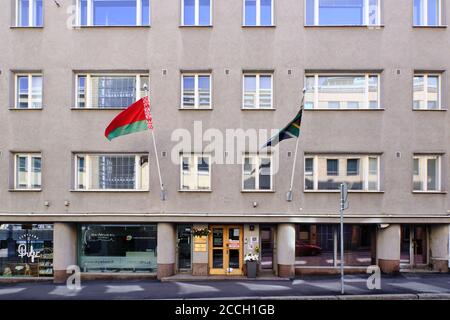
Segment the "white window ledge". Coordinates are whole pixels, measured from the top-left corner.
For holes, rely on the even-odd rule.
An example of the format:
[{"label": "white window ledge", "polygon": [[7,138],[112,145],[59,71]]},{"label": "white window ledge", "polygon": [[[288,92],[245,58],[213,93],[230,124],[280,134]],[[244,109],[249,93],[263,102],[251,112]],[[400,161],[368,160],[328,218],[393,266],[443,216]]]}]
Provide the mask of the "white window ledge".
[{"label": "white window ledge", "polygon": [[177,108],[180,110],[195,111],[212,111],[213,109],[212,107],[208,108],[192,108],[182,107]]},{"label": "white window ledge", "polygon": [[35,29],[39,30],[44,29],[44,26],[10,26],[10,29]]},{"label": "white window ledge", "polygon": [[10,189],[7,191],[12,192],[41,192],[42,190],[42,188],[30,189],[17,189],[13,188],[15,189]]},{"label": "white window ledge", "polygon": [[191,190],[179,189],[178,192],[183,193],[212,193],[212,189],[206,190]]},{"label": "white window ledge", "polygon": [[30,111],[35,110],[40,111],[44,109],[44,107],[38,108],[17,108],[11,107],[9,108],[8,109],[8,110],[13,111]]},{"label": "white window ledge", "polygon": [[254,28],[274,28],[277,26],[275,25],[242,25],[243,28],[251,28],[249,29]]},{"label": "white window ledge", "polygon": [[211,28],[214,26],[212,25],[179,25],[180,28],[207,28],[205,29]]}]

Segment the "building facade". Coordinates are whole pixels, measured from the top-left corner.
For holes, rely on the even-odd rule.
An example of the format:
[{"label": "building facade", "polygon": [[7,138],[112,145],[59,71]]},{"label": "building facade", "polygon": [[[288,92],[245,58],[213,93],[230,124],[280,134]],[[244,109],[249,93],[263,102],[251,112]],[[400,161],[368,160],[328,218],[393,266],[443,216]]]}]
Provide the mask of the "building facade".
[{"label": "building facade", "polygon": [[[6,0],[0,14],[0,125],[3,130],[0,145],[0,277],[53,276],[56,283],[67,278],[67,266],[78,265],[86,277],[156,276],[160,279],[180,272],[196,275],[245,275],[245,254],[259,252],[261,273],[289,277],[302,273],[337,272],[340,263],[338,259],[339,187],[344,181],[349,187],[350,207],[345,212],[345,265],[348,271],[364,271],[367,266],[377,264],[385,273],[410,269],[427,269],[449,272],[450,201],[449,188],[450,119],[448,113],[450,33],[446,25],[450,10],[445,0],[300,0],[172,0],[168,1],[32,0]],[[260,143],[230,155],[229,149],[216,151],[214,157],[224,154],[222,163],[212,161],[207,130],[262,130],[282,128],[297,114],[302,95],[302,88],[306,88],[302,125],[295,171],[292,202],[286,200],[296,146],[295,138],[281,142],[276,154],[258,154]],[[108,141],[102,133],[119,111],[147,94],[148,87],[158,151],[155,155],[150,133],[146,131]],[[190,148],[178,150],[178,128],[204,138]],[[166,199],[161,198],[156,158],[160,164]]]}]

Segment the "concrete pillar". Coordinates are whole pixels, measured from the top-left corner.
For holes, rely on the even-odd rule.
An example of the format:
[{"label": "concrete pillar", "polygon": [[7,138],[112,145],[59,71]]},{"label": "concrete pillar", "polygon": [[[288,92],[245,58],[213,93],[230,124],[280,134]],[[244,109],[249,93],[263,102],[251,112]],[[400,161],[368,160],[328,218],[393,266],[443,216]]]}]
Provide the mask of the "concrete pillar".
[{"label": "concrete pillar", "polygon": [[434,271],[443,272],[449,272],[449,268],[448,264],[449,260],[449,238],[450,226],[447,224],[441,224],[437,225],[430,225],[430,262],[432,265]]},{"label": "concrete pillar", "polygon": [[54,223],[54,229],[53,258],[54,280],[55,283],[64,283],[67,279],[69,275],[67,273],[67,267],[71,265],[77,265],[77,231],[76,224],[70,223]]},{"label": "concrete pillar", "polygon": [[278,275],[280,277],[291,277],[295,276],[295,224],[279,224],[277,230],[277,253]]},{"label": "concrete pillar", "polygon": [[158,223],[157,230],[157,265],[158,263],[157,277],[159,280],[165,277],[171,276],[175,274],[176,243],[176,231],[175,224],[169,223]]},{"label": "concrete pillar", "polygon": [[[203,238],[192,237],[193,242],[192,244],[193,248],[196,242],[201,242],[206,241],[206,251],[199,251],[193,250],[192,261],[192,274],[195,276],[208,276],[208,238],[207,236]],[[193,229],[199,230],[208,228],[208,224],[194,224]]]},{"label": "concrete pillar", "polygon": [[399,272],[400,268],[400,264],[401,228],[400,224],[392,224],[385,228],[378,228],[377,233],[377,255],[378,265],[383,273],[392,273]]}]

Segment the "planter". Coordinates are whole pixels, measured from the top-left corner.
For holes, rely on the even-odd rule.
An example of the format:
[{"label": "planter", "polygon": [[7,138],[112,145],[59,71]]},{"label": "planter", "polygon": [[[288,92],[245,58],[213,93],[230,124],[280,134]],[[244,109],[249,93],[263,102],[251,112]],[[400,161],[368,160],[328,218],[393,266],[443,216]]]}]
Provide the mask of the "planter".
[{"label": "planter", "polygon": [[258,261],[248,261],[246,262],[247,272],[247,277],[250,278],[256,278],[257,274],[258,265]]}]

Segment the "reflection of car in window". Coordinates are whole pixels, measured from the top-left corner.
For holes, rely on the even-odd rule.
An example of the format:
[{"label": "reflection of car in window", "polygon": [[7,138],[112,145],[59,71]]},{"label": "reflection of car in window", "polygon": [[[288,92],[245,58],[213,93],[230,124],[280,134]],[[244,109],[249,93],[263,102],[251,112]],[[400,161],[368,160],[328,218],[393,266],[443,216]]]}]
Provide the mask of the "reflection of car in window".
[{"label": "reflection of car in window", "polygon": [[322,248],[316,245],[302,243],[298,241],[296,242],[295,253],[296,251],[296,256],[316,256],[321,254]]}]

